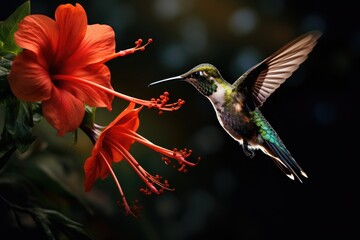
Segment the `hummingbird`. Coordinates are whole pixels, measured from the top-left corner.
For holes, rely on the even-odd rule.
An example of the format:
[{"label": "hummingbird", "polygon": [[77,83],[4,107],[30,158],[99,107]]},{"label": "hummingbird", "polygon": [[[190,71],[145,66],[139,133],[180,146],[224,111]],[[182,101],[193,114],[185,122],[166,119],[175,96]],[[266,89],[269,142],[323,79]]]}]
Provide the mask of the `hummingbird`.
[{"label": "hummingbird", "polygon": [[290,179],[302,182],[302,178],[309,178],[303,170],[295,160],[273,128],[260,111],[260,108],[266,100],[284,81],[290,77],[300,64],[304,62],[316,44],[318,39],[322,34],[317,31],[311,31],[300,36],[287,44],[259,63],[242,74],[232,85],[224,79],[217,68],[211,64],[205,63],[196,66],[189,71],[181,75],[157,81],[149,84],[151,86],[171,81],[184,81],[189,83],[195,87],[199,92],[209,100],[214,108],[219,123],[228,134],[241,145],[245,155],[251,158],[255,156],[255,150],[261,150],[264,154],[268,155],[282,172],[287,175]]}]

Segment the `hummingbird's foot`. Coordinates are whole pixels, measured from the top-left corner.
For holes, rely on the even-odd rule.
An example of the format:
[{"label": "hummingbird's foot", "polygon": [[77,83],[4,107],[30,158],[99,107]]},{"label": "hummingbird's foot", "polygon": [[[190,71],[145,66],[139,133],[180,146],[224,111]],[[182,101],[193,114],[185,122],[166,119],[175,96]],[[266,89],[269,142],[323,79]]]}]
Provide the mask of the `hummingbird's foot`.
[{"label": "hummingbird's foot", "polygon": [[243,151],[247,157],[253,158],[255,155],[255,153],[249,146],[245,141],[242,145]]}]

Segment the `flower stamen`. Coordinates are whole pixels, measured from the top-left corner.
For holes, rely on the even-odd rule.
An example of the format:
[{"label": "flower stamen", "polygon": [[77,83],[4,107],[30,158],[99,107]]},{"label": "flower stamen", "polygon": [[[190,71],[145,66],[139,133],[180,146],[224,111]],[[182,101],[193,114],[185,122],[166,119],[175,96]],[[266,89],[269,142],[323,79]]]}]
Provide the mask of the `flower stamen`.
[{"label": "flower stamen", "polygon": [[114,171],[113,172],[112,168],[104,155],[100,152],[101,158],[105,163],[119,191],[121,199],[122,199],[123,205],[124,206],[126,215],[128,215],[130,214],[136,217],[136,215],[132,212],[130,207],[127,201],[121,186]]},{"label": "flower stamen", "polygon": [[76,81],[84,84],[91,85],[91,86],[117,97],[126,101],[133,102],[143,106],[147,106],[149,108],[153,108],[157,109],[161,112],[162,111],[174,111],[179,109],[185,102],[184,100],[180,99],[178,99],[178,101],[174,103],[167,103],[169,99],[169,92],[164,92],[158,99],[152,98],[150,101],[136,98],[120,93],[108,88],[96,83],[89,81],[85,79],[67,75],[57,74],[59,75],[52,75],[51,77],[52,79],[62,81],[60,80],[71,81]]},{"label": "flower stamen", "polygon": [[[159,175],[154,176],[149,173],[144,169],[143,169],[133,156],[120,144],[116,143],[113,142],[113,143],[118,151],[123,155],[126,160],[140,177],[146,185],[150,190],[152,192],[156,194],[159,194],[163,192],[163,189],[170,190],[172,190],[169,186],[167,182],[165,183],[160,182],[161,178]],[[159,190],[157,189],[155,185],[159,186],[160,188]]]},{"label": "flower stamen", "polygon": [[187,149],[179,150],[175,148],[172,150],[167,149],[154,144],[147,139],[140,135],[128,129],[124,129],[122,134],[133,139],[138,142],[142,144],[167,157],[169,157],[167,158],[162,157],[162,160],[167,164],[171,163],[169,158],[171,158],[172,158],[178,161],[178,163],[182,165],[183,164],[193,167],[193,166],[197,165],[198,162],[194,163],[187,161],[186,158],[187,158],[192,154],[192,150],[191,149]]},{"label": "flower stamen", "polygon": [[117,52],[110,56],[104,59],[101,63],[104,63],[109,61],[113,59],[118,57],[122,57],[127,55],[135,53],[137,51],[144,51],[146,46],[150,44],[153,41],[150,37],[148,40],[146,44],[142,45],[143,41],[141,38],[136,41],[135,42],[135,47],[124,50],[119,50],[121,51]]},{"label": "flower stamen", "polygon": [[164,92],[164,93],[157,98],[158,99],[153,98],[149,101],[152,103],[147,107],[152,108],[156,108],[160,110],[159,113],[159,114],[163,114],[161,110],[168,111],[174,111],[179,109],[185,102],[184,100],[180,99],[178,99],[178,101],[174,103],[170,103],[170,105],[168,102],[170,98],[169,99],[169,94],[168,92]]}]

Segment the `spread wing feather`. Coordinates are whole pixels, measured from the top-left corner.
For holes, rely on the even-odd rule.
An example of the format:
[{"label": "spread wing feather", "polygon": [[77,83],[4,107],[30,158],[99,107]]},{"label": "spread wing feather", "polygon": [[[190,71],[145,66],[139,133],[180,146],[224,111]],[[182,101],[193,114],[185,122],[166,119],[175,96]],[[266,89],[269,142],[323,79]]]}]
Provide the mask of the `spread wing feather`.
[{"label": "spread wing feather", "polygon": [[321,33],[314,31],[303,35],[297,38],[280,49],[260,63],[250,69],[234,82],[233,86],[235,87],[237,91],[248,92],[250,93],[250,97],[256,107],[260,107],[273,92],[298,68],[300,64],[304,62],[316,44],[319,37],[320,37]]}]

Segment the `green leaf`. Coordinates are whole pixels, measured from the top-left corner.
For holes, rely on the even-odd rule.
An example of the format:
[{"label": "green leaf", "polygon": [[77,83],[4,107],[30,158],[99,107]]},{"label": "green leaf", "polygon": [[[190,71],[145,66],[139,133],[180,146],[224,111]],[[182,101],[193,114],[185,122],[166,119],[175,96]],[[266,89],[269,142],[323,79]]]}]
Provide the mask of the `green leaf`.
[{"label": "green leaf", "polygon": [[[35,172],[36,170],[36,177],[42,176],[39,183],[40,184],[43,179],[47,179],[47,186],[51,186],[51,190],[59,194],[67,195],[67,199],[73,199],[76,203],[80,205],[90,213],[92,213],[91,207],[87,204],[86,200],[83,195],[83,189],[78,189],[71,187],[73,183],[71,179],[69,179],[69,170],[65,170],[72,167],[67,165],[59,159],[50,157],[46,155],[42,156],[33,161],[35,170],[32,171]],[[37,180],[34,177],[31,181],[35,183],[40,180]]]},{"label": "green leaf", "polygon": [[18,27],[17,26],[20,21],[26,16],[30,14],[30,1],[26,1],[14,11],[14,13],[9,16],[5,21],[0,21],[0,104],[7,98],[12,95],[7,79],[11,67],[12,61],[15,57],[21,50],[16,44],[14,40],[14,34]]},{"label": "green leaf", "polygon": [[83,228],[82,224],[70,219],[61,213],[55,210],[42,208],[41,207],[25,206],[20,205],[11,202],[6,199],[0,194],[0,201],[5,203],[9,208],[16,212],[20,212],[24,214],[28,214],[32,216],[33,219],[36,223],[42,230],[47,239],[51,240],[55,240],[57,235],[59,231],[69,237],[69,239],[76,239],[91,240],[91,239]]},{"label": "green leaf", "polygon": [[21,153],[25,152],[30,144],[32,143],[34,139],[32,135],[32,131],[33,123],[31,105],[17,100],[18,99],[13,99],[13,101],[8,101],[6,113],[7,120],[6,118],[5,126],[7,130],[15,141],[17,147]]},{"label": "green leaf", "polygon": [[4,21],[0,22],[0,55],[2,55],[8,53],[12,53],[16,55],[21,51],[21,47],[20,49],[16,44],[14,40],[14,34],[18,27],[18,23],[26,16],[30,14],[30,1],[26,1],[21,5]]},{"label": "green leaf", "polygon": [[12,96],[12,93],[9,86],[8,82],[7,77],[10,72],[12,61],[11,59],[13,59],[15,55],[11,54],[7,54],[4,56],[0,56],[0,103],[1,105],[2,101],[10,96]]},{"label": "green leaf", "polygon": [[71,239],[91,239],[87,234],[83,228],[83,225],[79,223],[68,218],[62,214],[54,210],[37,208],[34,217],[38,219],[40,221],[42,221],[43,225],[47,225],[49,227],[59,230],[69,237]]},{"label": "green leaf", "polygon": [[[86,212],[82,212],[82,207],[87,205],[83,191],[74,187],[74,173],[78,173],[77,170],[72,168],[73,161],[68,161],[71,165],[67,165],[58,154],[50,154],[45,152],[41,152],[24,161],[24,159],[15,158],[7,166],[6,171],[0,171],[0,203],[1,213],[0,220],[5,220],[1,226],[0,230],[9,226],[13,226],[13,214],[22,213],[21,216],[28,215],[24,219],[32,218],[35,222],[34,229],[43,233],[46,239],[90,239],[82,224],[74,220],[73,216],[84,218],[89,212],[89,206],[86,206]],[[72,209],[76,209],[75,214]],[[67,238],[62,237],[67,236]]]},{"label": "green leaf", "polygon": [[26,151],[30,146],[35,139],[32,134],[32,128],[36,122],[40,121],[42,115],[40,105],[39,103],[26,103],[19,100],[13,97],[4,100],[3,102],[5,117],[5,122],[3,130],[0,139],[0,167],[3,167],[10,158],[12,153],[17,149],[22,153]]},{"label": "green leaf", "polygon": [[43,116],[42,113],[41,103],[39,102],[35,103],[31,103],[31,107],[33,123],[35,124],[40,122]]},{"label": "green leaf", "polygon": [[8,75],[9,72],[11,67],[12,62],[11,59],[15,56],[8,54],[10,55],[0,56],[0,78]]}]

